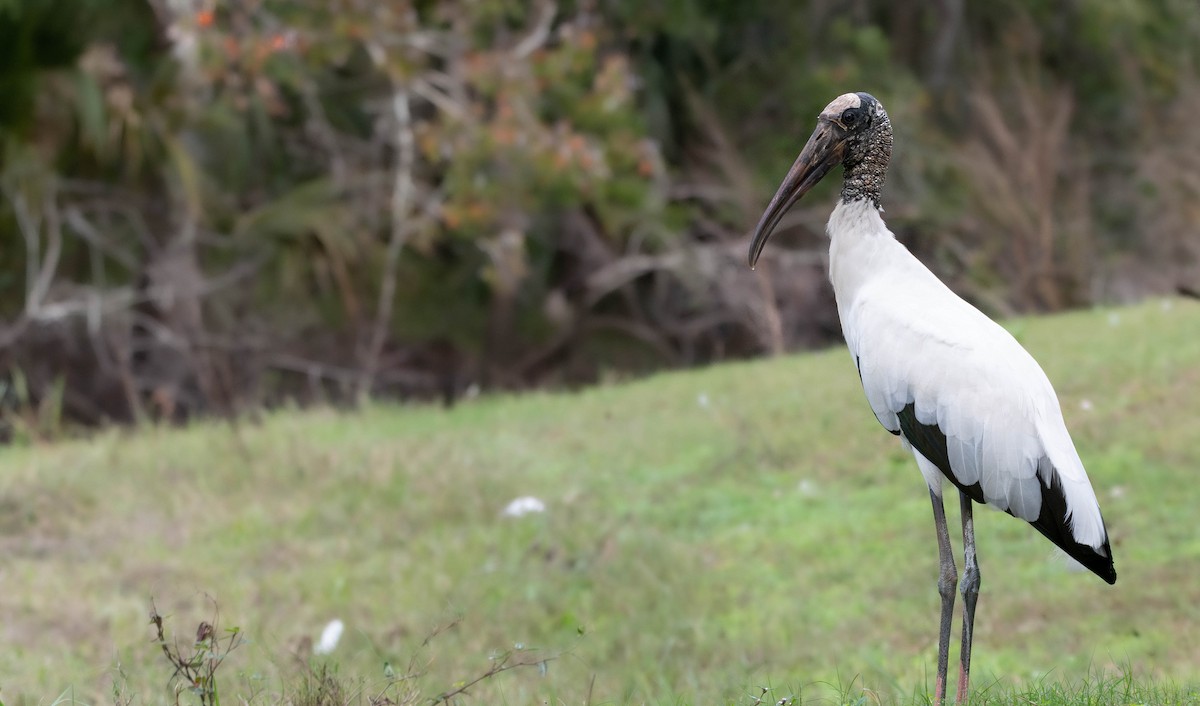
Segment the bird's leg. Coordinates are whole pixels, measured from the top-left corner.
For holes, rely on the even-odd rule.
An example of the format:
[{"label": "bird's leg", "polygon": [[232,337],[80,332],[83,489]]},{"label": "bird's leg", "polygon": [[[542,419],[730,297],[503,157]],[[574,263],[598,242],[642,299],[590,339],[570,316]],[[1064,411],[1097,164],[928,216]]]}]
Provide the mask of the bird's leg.
[{"label": "bird's leg", "polygon": [[957,705],[965,703],[968,691],[973,631],[973,622],[980,584],[980,573],[977,566],[975,540],[973,524],[972,501],[966,494],[960,492],[960,503],[964,544],[964,571],[962,575],[961,590],[964,602],[964,617],[962,631],[962,644],[960,654],[960,674],[956,701]]},{"label": "bird's leg", "polygon": [[937,490],[930,490],[939,550],[939,568],[938,592],[941,598],[941,608],[937,673],[935,689],[935,706],[941,706],[945,696],[948,661],[948,650],[957,579],[957,574],[941,495]]}]

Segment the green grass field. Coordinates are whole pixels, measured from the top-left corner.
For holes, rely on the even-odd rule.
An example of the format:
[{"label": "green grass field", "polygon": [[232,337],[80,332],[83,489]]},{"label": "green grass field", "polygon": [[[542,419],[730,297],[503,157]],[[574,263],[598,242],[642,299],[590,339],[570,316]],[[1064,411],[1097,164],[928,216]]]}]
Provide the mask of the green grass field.
[{"label": "green grass field", "polygon": [[[769,704],[784,696],[868,703],[919,702],[931,689],[936,647],[936,549],[927,493],[913,460],[874,421],[844,349],[670,374],[578,392],[483,398],[452,409],[382,405],[360,412],[278,412],[237,429],[215,421],[183,430],[112,431],[81,441],[0,453],[0,700],[8,706],[50,703],[60,695],[90,704],[114,702],[114,688],[137,704],[171,703],[170,671],[146,621],[152,599],[187,651],[198,624],[219,609],[219,628],[240,626],[248,640],[218,672],[225,705],[279,700],[327,666],[360,702],[385,689],[384,662],[402,674],[411,662],[423,675],[406,683],[428,698],[487,671],[496,655],[522,644],[514,659],[558,658],[484,679],[455,704],[752,704],[765,685]],[[1055,386],[1110,526],[1119,580],[1112,588],[1090,574],[1071,571],[1056,549],[1024,523],[994,512],[976,513],[982,577],[973,675],[981,703],[1116,703],[1200,700],[1200,405],[1200,303],[1176,300],[1012,322],[1008,326],[1042,363]],[[334,617],[346,621],[346,634],[332,655],[306,658],[305,645]],[[518,518],[500,515],[508,501],[526,494],[543,499],[547,512]],[[421,647],[426,634],[457,617],[461,622]]]}]

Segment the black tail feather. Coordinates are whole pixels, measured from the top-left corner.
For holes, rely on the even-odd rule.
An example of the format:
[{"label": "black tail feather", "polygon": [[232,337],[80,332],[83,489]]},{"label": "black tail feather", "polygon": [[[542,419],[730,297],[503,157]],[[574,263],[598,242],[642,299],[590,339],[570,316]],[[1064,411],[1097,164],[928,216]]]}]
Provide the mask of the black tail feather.
[{"label": "black tail feather", "polygon": [[[1043,487],[1041,511],[1038,518],[1030,523],[1034,528],[1078,562],[1111,585],[1116,582],[1116,574],[1106,530],[1103,546],[1099,549],[1075,541],[1067,514],[1066,499],[1059,479],[1052,473],[1048,479],[1038,472]],[[938,426],[924,424],[916,420],[915,405],[910,403],[898,415],[902,433],[909,443],[938,468],[951,483],[977,503],[984,504],[984,496],[979,482],[965,486],[957,480],[950,467],[946,437]]]},{"label": "black tail feather", "polygon": [[1099,549],[1075,541],[1069,525],[1065,496],[1058,478],[1053,476],[1049,482],[1038,473],[1043,486],[1041,511],[1038,518],[1030,523],[1036,529],[1075,560],[1110,584],[1116,583],[1116,573],[1106,529],[1103,546]]}]

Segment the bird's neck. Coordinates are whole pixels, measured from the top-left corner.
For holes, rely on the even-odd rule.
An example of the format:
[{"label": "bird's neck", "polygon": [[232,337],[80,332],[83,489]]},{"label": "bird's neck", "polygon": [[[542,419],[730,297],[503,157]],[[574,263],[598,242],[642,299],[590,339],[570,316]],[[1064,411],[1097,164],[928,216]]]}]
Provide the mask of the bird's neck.
[{"label": "bird's neck", "polygon": [[847,312],[855,305],[864,285],[873,279],[886,274],[891,267],[901,264],[907,252],[896,240],[883,221],[878,207],[867,200],[859,199],[851,201],[840,200],[832,212],[826,229],[830,238],[829,273],[841,321],[846,321]]},{"label": "bird's neck", "polygon": [[863,200],[872,204],[876,209],[880,208],[881,194],[891,154],[893,138],[890,122],[886,116],[881,116],[881,122],[860,138],[867,141],[864,149],[851,150],[863,154],[860,160],[844,162],[844,177],[841,193],[841,201],[848,203]]},{"label": "bird's neck", "polygon": [[833,210],[827,224],[827,233],[833,242],[831,246],[832,250],[854,249],[859,243],[870,242],[879,238],[894,240],[895,238],[882,219],[878,206],[868,200],[858,199],[848,201],[841,199]]}]

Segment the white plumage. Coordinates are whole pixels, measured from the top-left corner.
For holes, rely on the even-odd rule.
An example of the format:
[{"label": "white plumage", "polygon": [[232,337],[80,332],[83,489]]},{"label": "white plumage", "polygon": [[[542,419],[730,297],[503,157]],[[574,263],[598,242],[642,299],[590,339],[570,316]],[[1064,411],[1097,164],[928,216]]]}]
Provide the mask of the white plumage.
[{"label": "white plumage", "polygon": [[[869,200],[837,204],[829,222],[830,272],[845,337],[871,407],[880,423],[893,434],[901,431],[897,414],[913,403],[917,422],[937,426],[946,437],[950,469],[960,485],[980,484],[985,503],[1032,523],[1041,513],[1042,484],[1037,475],[1060,480],[1074,540],[1100,550],[1107,539],[1095,494],[1066,428],[1055,392],[1042,369],[1008,332],[955,294],[894,238]],[[940,493],[944,473],[913,450],[932,491]]]},{"label": "white plumage", "polygon": [[961,580],[964,614],[957,699],[961,704],[967,695],[975,607],[981,580],[976,559],[972,502],[986,503],[1027,522],[1109,584],[1117,580],[1107,534],[1094,491],[1066,427],[1056,395],[1043,370],[1009,333],[949,289],[897,241],[880,216],[880,197],[892,146],[891,122],[879,102],[867,93],[839,95],[819,116],[818,125],[758,223],[750,249],[752,267],[781,216],[835,165],[844,165],[843,187],[827,228],[830,239],[830,273],[844,335],[871,408],[879,422],[912,452],[930,490],[939,550],[939,593],[942,599],[935,704],[944,698],[948,647],[955,588],[958,582],[943,506],[942,487],[946,479],[958,488],[963,527],[965,569]]}]

